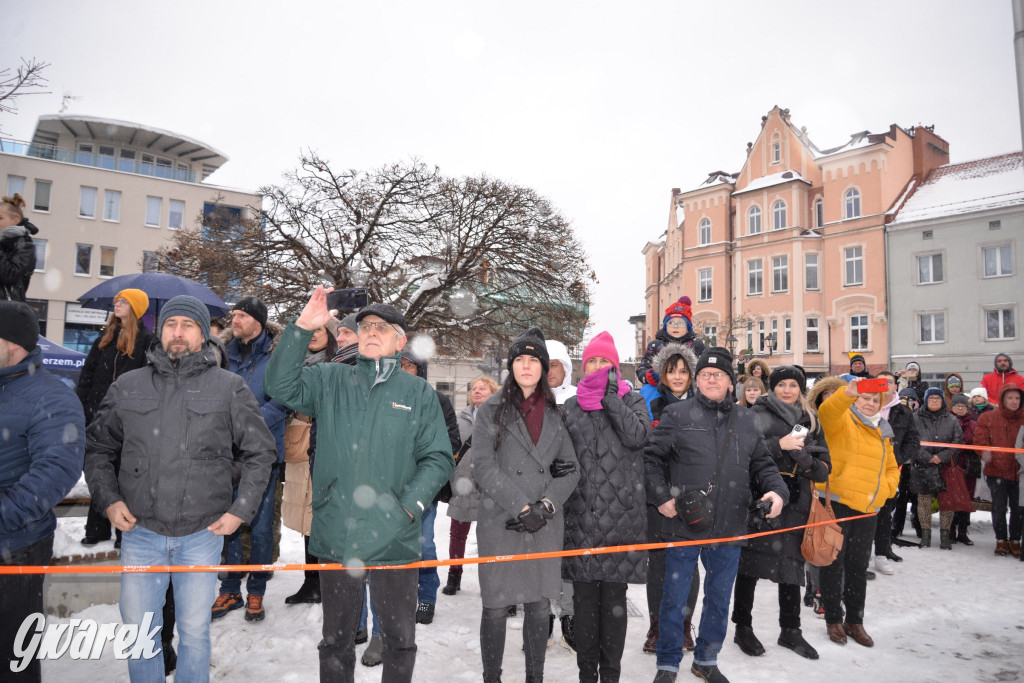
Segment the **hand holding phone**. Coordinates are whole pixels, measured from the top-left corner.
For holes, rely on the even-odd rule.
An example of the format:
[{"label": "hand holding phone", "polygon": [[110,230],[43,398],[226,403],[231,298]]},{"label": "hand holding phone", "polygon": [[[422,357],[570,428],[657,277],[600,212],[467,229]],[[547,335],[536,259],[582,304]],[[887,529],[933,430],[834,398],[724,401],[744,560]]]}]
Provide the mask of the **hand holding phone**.
[{"label": "hand holding phone", "polygon": [[881,393],[888,390],[888,380],[884,377],[879,378],[867,379],[861,379],[857,384],[857,390],[859,394],[876,393]]}]

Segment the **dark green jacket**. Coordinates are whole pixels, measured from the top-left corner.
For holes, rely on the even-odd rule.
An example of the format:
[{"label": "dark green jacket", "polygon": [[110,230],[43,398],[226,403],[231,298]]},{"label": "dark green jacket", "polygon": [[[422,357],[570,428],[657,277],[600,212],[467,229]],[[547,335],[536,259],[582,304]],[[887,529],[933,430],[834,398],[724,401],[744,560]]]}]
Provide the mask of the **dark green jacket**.
[{"label": "dark green jacket", "polygon": [[264,391],[289,408],[317,419],[318,438],[315,465],[313,469],[313,516],[310,543],[311,554],[350,566],[402,564],[421,559],[421,516],[453,471],[454,462],[445,422],[435,393],[426,381],[402,371],[399,354],[375,360],[359,355],[355,367],[333,362],[301,367],[312,334],[290,323],[285,329],[264,375]]}]

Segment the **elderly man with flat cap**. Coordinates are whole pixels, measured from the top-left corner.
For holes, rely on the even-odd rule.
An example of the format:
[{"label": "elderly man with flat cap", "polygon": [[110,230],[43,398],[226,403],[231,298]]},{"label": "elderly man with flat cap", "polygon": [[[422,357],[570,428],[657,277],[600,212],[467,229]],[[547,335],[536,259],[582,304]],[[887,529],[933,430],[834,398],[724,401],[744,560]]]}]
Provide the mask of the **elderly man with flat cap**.
[{"label": "elderly man with flat cap", "polygon": [[[159,344],[148,353],[148,366],[122,375],[111,385],[87,434],[85,474],[94,502],[123,533],[121,554],[123,565],[210,565],[219,563],[224,538],[255,515],[277,455],[274,442],[251,391],[241,377],[220,368],[209,342],[210,317],[205,305],[192,296],[177,296],[162,307],[158,323]],[[162,626],[162,609],[168,582],[173,582],[176,624],[180,638],[176,677],[187,682],[210,680],[210,610],[216,587],[216,572],[183,572],[179,573],[122,573],[120,608],[123,624],[141,624],[148,613],[153,615],[152,626]],[[157,658],[128,660],[131,681],[164,680],[164,661]],[[237,497],[233,500],[233,471],[241,470]],[[114,461],[120,456],[120,472],[115,472]]]},{"label": "elderly man with flat cap", "polygon": [[[346,570],[322,572],[323,638],[319,646],[321,681],[353,681],[355,660],[354,640],[358,625],[366,566],[407,564],[421,559],[420,520],[455,467],[443,414],[433,389],[422,379],[402,371],[399,351],[407,344],[405,316],[389,304],[368,305],[357,314],[358,352],[355,365],[329,362],[302,368],[306,348],[314,331],[330,320],[325,289],[318,286],[296,321],[286,327],[265,374],[265,389],[290,409],[315,417],[318,425],[316,464],[313,470],[313,513],[309,552],[317,557],[345,565]],[[418,569],[369,570],[369,579],[383,634],[383,680],[391,682],[411,681],[416,657],[415,633]]]}]

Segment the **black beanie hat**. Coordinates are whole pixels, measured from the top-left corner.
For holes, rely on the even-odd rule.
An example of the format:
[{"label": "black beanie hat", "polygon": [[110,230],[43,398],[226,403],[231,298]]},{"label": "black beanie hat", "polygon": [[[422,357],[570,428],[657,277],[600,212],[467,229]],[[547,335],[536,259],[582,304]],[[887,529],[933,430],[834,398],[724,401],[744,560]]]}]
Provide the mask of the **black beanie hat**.
[{"label": "black beanie hat", "polygon": [[0,339],[13,343],[23,348],[27,351],[31,351],[36,348],[39,334],[38,315],[27,303],[10,301],[0,301]]},{"label": "black beanie hat", "polygon": [[698,359],[694,373],[694,377],[704,368],[712,367],[727,372],[731,382],[735,383],[735,377],[733,367],[733,357],[728,350],[722,347],[710,347],[703,352]]},{"label": "black beanie hat", "polygon": [[802,393],[806,393],[806,377],[800,368],[790,365],[788,366],[780,366],[773,370],[769,378],[769,387],[772,392],[777,384],[784,380],[790,379],[795,380],[798,384]]},{"label": "black beanie hat", "polygon": [[523,355],[530,355],[539,359],[546,374],[549,370],[549,357],[544,336],[539,327],[531,327],[514,339],[508,351],[507,368],[511,372],[513,362],[516,357]]},{"label": "black beanie hat", "polygon": [[850,365],[852,366],[853,363],[859,361],[866,365],[866,361],[865,357],[861,354],[858,353],[850,356]]},{"label": "black beanie hat", "polygon": [[241,311],[253,317],[262,327],[266,327],[268,316],[268,308],[262,301],[253,296],[245,296],[237,302],[232,310]]}]

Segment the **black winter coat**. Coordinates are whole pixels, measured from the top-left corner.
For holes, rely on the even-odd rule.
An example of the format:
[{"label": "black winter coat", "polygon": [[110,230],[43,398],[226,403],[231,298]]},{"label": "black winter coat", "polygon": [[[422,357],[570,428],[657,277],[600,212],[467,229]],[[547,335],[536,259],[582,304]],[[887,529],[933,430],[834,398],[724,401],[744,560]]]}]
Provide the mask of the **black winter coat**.
[{"label": "black winter coat", "polygon": [[0,239],[0,300],[26,301],[26,293],[36,265],[35,247],[30,235],[10,236]]},{"label": "black winter coat", "polygon": [[901,404],[895,404],[890,410],[887,420],[894,433],[892,443],[897,464],[901,467],[913,458],[920,448],[920,438],[913,410]]},{"label": "black winter coat", "polygon": [[[766,396],[761,396],[752,408],[764,437],[764,441],[781,474],[790,494],[789,502],[784,508],[779,518],[779,528],[790,528],[806,524],[810,510],[812,482],[826,482],[831,471],[831,463],[824,434],[818,422],[812,431],[810,417],[805,412],[797,422],[810,430],[805,439],[805,447],[814,459],[810,468],[802,470],[792,458],[793,451],[783,451],[780,446],[780,439],[791,432],[794,424],[778,412],[773,402]],[[804,529],[750,539],[740,555],[739,573],[747,576],[770,580],[776,583],[804,585],[804,560],[801,551]],[[766,530],[750,527],[751,533]]]},{"label": "black winter coat", "polygon": [[103,350],[99,346],[100,338],[94,342],[82,368],[75,391],[83,405],[87,425],[92,421],[111,384],[119,377],[129,371],[145,367],[147,360],[146,354],[155,339],[154,335],[139,321],[134,348],[130,355],[120,352],[117,347],[117,341],[123,330],[118,329],[113,340]]},{"label": "black winter coat", "polygon": [[[957,418],[944,407],[937,411],[929,411],[923,404],[914,414],[915,421],[921,441],[956,444],[962,443],[962,429]],[[956,449],[949,448],[920,446],[912,458],[916,464],[911,470],[910,491],[916,494],[929,494],[922,485],[920,473],[922,467],[938,468],[949,464]],[[942,460],[941,464],[930,463],[931,458],[936,455]]]},{"label": "black winter coat", "polygon": [[[661,517],[660,534],[666,541],[674,539],[695,540],[738,536],[746,533],[747,509],[751,502],[751,487],[760,492],[774,491],[787,503],[789,492],[764,442],[753,412],[726,399],[722,402],[713,402],[697,392],[694,397],[667,406],[644,452],[646,489],[649,502],[657,508],[672,498],[691,491],[706,490],[716,471],[720,446],[726,444],[726,452],[718,486],[709,494],[714,508],[714,521],[711,529],[700,533],[692,531],[678,515],[671,518]],[[727,434],[725,426],[730,411],[738,411],[732,431]]]},{"label": "black winter coat", "polygon": [[[604,397],[601,410],[584,411],[575,397],[569,398],[563,407],[580,468],[578,487],[565,504],[565,549],[573,549],[645,543],[647,539],[646,499],[644,485],[643,451],[651,432],[645,400],[640,394],[631,391],[622,397]],[[625,583],[643,583],[646,579],[647,552],[636,552],[564,557],[562,561],[563,579],[575,581],[605,581]]]},{"label": "black winter coat", "polygon": [[705,343],[691,331],[679,338],[671,337],[663,328],[655,335],[655,339],[649,343],[642,359],[636,370],[637,377],[641,384],[646,383],[646,373],[653,368],[653,358],[669,343],[679,343],[688,346],[698,358],[705,349]]}]

